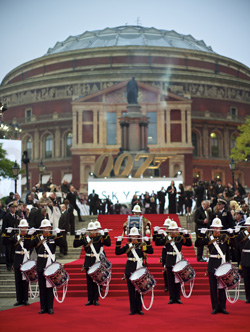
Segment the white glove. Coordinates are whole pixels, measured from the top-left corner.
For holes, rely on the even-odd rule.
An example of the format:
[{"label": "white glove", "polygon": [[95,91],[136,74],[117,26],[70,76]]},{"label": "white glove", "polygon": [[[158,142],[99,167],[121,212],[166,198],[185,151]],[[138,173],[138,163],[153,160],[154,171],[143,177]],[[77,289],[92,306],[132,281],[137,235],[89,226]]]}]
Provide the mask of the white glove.
[{"label": "white glove", "polygon": [[104,235],[104,230],[100,230],[99,232],[103,237]]},{"label": "white glove", "polygon": [[158,234],[164,234],[162,235],[166,236],[166,232],[162,229],[159,229]]},{"label": "white glove", "polygon": [[13,229],[12,227],[8,227],[7,229],[7,233],[11,233]]},{"label": "white glove", "polygon": [[80,236],[82,231],[81,230],[77,230],[76,235]]},{"label": "white glove", "polygon": [[200,232],[203,234],[205,234],[207,230],[207,228],[201,228]]},{"label": "white glove", "polygon": [[122,236],[118,236],[117,241],[118,242],[122,242],[122,238],[123,240]]},{"label": "white glove", "polygon": [[232,234],[233,233],[233,229],[232,228],[228,228],[227,231],[228,233]]},{"label": "white glove", "polygon": [[161,228],[159,226],[155,226],[154,229],[154,231],[159,232],[157,231]]},{"label": "white glove", "polygon": [[188,234],[188,231],[186,230],[182,230],[182,232],[184,235]]},{"label": "white glove", "polygon": [[148,242],[149,240],[150,239],[146,236],[145,236],[141,239],[144,239],[142,240]]},{"label": "white glove", "polygon": [[56,234],[58,234],[62,231],[58,228],[55,229]]},{"label": "white glove", "polygon": [[33,227],[29,229],[28,234],[29,235],[33,235],[35,233],[36,229]]},{"label": "white glove", "polygon": [[82,228],[81,231],[82,234],[85,234],[86,232],[86,228]]},{"label": "white glove", "polygon": [[106,227],[104,230],[104,233],[108,233],[108,229]]},{"label": "white glove", "polygon": [[239,226],[235,226],[235,233],[241,232],[240,231],[241,227]]}]

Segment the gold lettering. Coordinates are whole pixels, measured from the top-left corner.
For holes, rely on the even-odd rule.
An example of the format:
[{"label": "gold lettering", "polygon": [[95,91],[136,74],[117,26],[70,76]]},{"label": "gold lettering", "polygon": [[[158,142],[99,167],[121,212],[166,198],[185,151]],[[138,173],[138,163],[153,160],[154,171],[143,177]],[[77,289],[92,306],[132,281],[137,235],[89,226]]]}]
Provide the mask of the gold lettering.
[{"label": "gold lettering", "polygon": [[[94,173],[98,178],[102,178],[107,177],[109,176],[111,171],[113,167],[113,159],[112,155],[108,154],[103,154],[98,158],[96,163],[95,166]],[[103,163],[106,158],[107,156],[108,158],[108,160],[106,165],[105,168],[101,174],[100,173]]]},{"label": "gold lettering", "polygon": [[[131,154],[129,153],[122,153],[117,159],[114,166],[114,173],[116,177],[124,178],[125,177],[129,176],[130,173],[133,167],[133,159]],[[126,166],[122,172],[123,173],[119,174],[121,167],[121,166],[123,162],[126,157],[128,158]]]},{"label": "gold lettering", "polygon": [[154,154],[137,154],[135,158],[135,161],[140,161],[138,160],[142,158],[146,158],[146,159],[142,165],[139,168],[136,172],[134,176],[136,178],[140,178],[148,167],[152,162],[154,158]]}]

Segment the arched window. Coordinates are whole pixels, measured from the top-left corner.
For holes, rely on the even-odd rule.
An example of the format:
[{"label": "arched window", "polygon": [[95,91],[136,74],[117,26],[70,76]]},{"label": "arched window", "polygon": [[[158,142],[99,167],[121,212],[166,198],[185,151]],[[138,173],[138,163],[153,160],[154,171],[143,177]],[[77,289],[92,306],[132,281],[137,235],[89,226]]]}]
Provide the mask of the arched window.
[{"label": "arched window", "polygon": [[193,132],[192,133],[192,144],[194,148],[193,152],[193,156],[195,157],[198,156],[198,137],[197,133]]},{"label": "arched window", "polygon": [[53,144],[53,139],[52,135],[48,135],[45,139],[45,158],[52,158]]},{"label": "arched window", "polygon": [[72,147],[72,141],[73,137],[72,133],[68,133],[66,136],[65,147],[66,147],[65,151],[66,149],[66,157],[71,157],[71,152],[70,148]]},{"label": "arched window", "polygon": [[26,143],[26,151],[28,152],[28,156],[31,161],[32,157],[32,140],[33,139],[29,138]]},{"label": "arched window", "polygon": [[211,139],[211,156],[214,157],[219,157],[219,140],[218,135],[214,132],[213,131],[210,135]]}]

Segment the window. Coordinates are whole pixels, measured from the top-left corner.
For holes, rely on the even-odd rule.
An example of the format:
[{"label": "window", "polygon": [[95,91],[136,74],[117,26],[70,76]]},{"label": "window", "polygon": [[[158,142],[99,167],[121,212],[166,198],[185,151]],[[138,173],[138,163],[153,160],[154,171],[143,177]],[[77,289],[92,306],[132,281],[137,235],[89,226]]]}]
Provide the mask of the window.
[{"label": "window", "polygon": [[28,154],[29,159],[33,159],[31,158],[32,156],[32,140],[30,137],[27,141],[26,146],[26,150]]},{"label": "window", "polygon": [[232,134],[231,143],[231,149],[235,148],[236,146],[236,140],[237,136],[234,134],[233,136]]},{"label": "window", "polygon": [[148,144],[157,144],[157,113],[155,112],[148,112],[147,115],[149,117],[148,132]]},{"label": "window", "polygon": [[219,157],[219,142],[218,135],[214,132],[210,134],[211,140],[211,156],[214,157]]},{"label": "window", "polygon": [[52,158],[53,144],[53,139],[52,135],[48,135],[45,139],[45,158]]},{"label": "window", "polygon": [[193,152],[193,156],[195,157],[198,156],[198,135],[194,132],[192,132],[192,144],[194,148]]},{"label": "window", "polygon": [[230,113],[232,117],[232,118],[236,118],[238,114],[238,111],[236,107],[231,107],[230,109]]},{"label": "window", "polygon": [[66,157],[71,157],[71,152],[70,148],[72,147],[72,137],[73,137],[72,133],[68,133],[66,137]]},{"label": "window", "polygon": [[113,145],[117,144],[117,140],[116,123],[116,117],[117,117],[116,113],[107,113],[106,129],[107,135],[107,145]]},{"label": "window", "polygon": [[25,109],[25,113],[26,121],[30,121],[31,119],[32,114],[32,110],[31,109],[27,109],[26,111]]}]

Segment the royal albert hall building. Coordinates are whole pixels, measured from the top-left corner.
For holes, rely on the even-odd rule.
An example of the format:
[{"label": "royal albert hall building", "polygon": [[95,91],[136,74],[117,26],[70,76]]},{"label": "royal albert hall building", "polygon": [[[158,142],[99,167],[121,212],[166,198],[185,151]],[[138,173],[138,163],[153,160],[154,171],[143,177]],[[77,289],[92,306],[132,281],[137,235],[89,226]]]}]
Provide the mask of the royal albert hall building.
[{"label": "royal albert hall building", "polygon": [[[18,66],[6,75],[0,86],[0,99],[8,108],[3,117],[5,123],[17,123],[22,129],[22,149],[28,151],[30,159],[29,168],[30,185],[33,186],[39,179],[38,165],[42,159],[45,168],[42,182],[46,182],[49,176],[53,176],[53,182],[59,185],[64,178],[70,181],[83,193],[87,193],[87,188],[89,173],[94,172],[97,159],[102,155],[110,155],[115,159],[124,145],[122,130],[121,117],[126,116],[127,109],[126,84],[134,76],[139,88],[138,103],[141,107],[140,111],[148,121],[146,133],[146,144],[142,152],[166,157],[158,169],[146,169],[145,176],[172,177],[181,169],[185,185],[192,184],[194,178],[206,180],[221,178],[223,185],[232,180],[232,174],[229,167],[231,150],[239,133],[238,128],[250,114],[250,69],[241,63],[214,52],[211,47],[189,35],[184,35],[177,32],[139,26],[121,26],[93,31],[88,31],[76,36],[70,36],[64,41],[58,42],[43,56]],[[243,185],[250,187],[250,165],[245,162],[236,164],[235,176]]]}]

